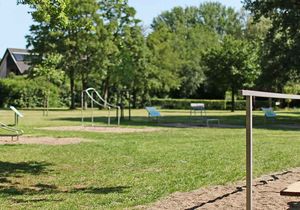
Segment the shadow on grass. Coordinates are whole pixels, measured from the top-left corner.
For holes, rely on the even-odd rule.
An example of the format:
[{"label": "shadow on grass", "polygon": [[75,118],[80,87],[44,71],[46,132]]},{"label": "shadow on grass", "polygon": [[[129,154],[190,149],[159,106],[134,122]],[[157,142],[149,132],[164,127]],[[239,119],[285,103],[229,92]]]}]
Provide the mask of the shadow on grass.
[{"label": "shadow on grass", "polygon": [[127,186],[105,187],[78,187],[76,186],[68,189],[60,188],[54,185],[40,184],[41,183],[28,187],[24,187],[22,186],[18,183],[11,183],[9,184],[1,186],[0,184],[0,194],[8,196],[21,195],[32,195],[30,196],[37,195],[57,194],[62,193],[72,193],[70,194],[76,193],[97,194],[101,194],[120,193],[124,193],[126,189],[131,188]]},{"label": "shadow on grass", "polygon": [[[126,126],[147,126],[160,127],[177,128],[206,127],[206,119],[219,119],[222,128],[245,128],[245,115],[232,114],[230,115],[210,115],[206,117],[194,116],[190,117],[189,115],[183,116],[164,116],[156,120],[138,116],[136,117],[132,117],[132,120],[124,119],[126,120],[121,120],[121,125]],[[265,120],[264,116],[260,115],[254,115],[253,120],[253,127],[257,129],[283,130],[288,130],[295,131],[300,130],[300,116],[291,116],[285,115],[282,112],[280,117],[280,115],[276,117],[276,120]],[[107,117],[95,117],[94,119],[95,125],[101,126],[106,125],[107,121]],[[67,118],[57,118],[52,120],[60,121],[81,122],[81,117],[69,117]],[[90,119],[86,118],[85,121],[85,125],[91,124]],[[112,126],[116,125],[115,118],[112,118]],[[217,127],[215,124],[213,127]]]},{"label": "shadow on grass", "polygon": [[21,162],[17,163],[7,162],[0,161],[0,182],[7,179],[4,177],[11,177],[9,176],[17,177],[22,175],[23,174],[29,174],[36,175],[47,172],[46,167],[51,165],[50,163],[44,162],[28,161],[30,162]]},{"label": "shadow on grass", "polygon": [[[125,189],[130,188],[126,186],[106,187],[89,187],[85,186],[63,187],[58,187],[54,185],[39,183],[35,185],[31,186],[24,186],[17,181],[22,178],[25,174],[38,175],[46,173],[50,171],[47,167],[51,165],[50,163],[42,162],[37,162],[33,161],[16,163],[6,162],[0,161],[0,194],[8,196],[19,195],[39,195],[43,194],[64,193],[81,193],[100,194],[119,193],[123,193]],[[40,200],[36,200],[32,202],[37,202]],[[42,198],[40,201],[44,201]],[[26,202],[31,202],[29,201],[23,201]]]}]

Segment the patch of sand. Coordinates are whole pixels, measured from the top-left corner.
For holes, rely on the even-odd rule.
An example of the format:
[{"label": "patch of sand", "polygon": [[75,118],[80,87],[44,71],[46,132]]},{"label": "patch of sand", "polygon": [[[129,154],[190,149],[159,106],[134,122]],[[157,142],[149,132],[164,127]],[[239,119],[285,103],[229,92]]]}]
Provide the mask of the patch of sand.
[{"label": "patch of sand", "polygon": [[162,129],[156,128],[133,128],[115,127],[109,127],[91,126],[61,126],[59,127],[48,127],[38,128],[41,129],[46,130],[65,131],[83,131],[94,132],[113,133],[126,133],[145,132],[152,132],[157,131]]},{"label": "patch of sand", "polygon": [[0,137],[0,145],[9,144],[35,144],[54,145],[58,145],[77,144],[88,140],[84,140],[79,138],[62,138],[46,137],[42,137],[24,136],[19,136],[19,138],[17,141],[17,137],[13,137],[15,138],[12,140],[11,137]]},{"label": "patch of sand", "polygon": [[[237,183],[221,186],[214,186],[203,188],[190,192],[178,192],[174,193],[168,197],[148,206],[139,206],[135,208],[137,209],[162,210],[160,209],[169,210],[183,210],[181,209],[190,210],[198,209],[213,210],[239,210],[246,209],[246,193],[245,182],[237,182]],[[253,205],[253,209],[258,210],[264,210],[268,209],[273,210],[286,209],[293,210],[300,209],[299,197],[281,196],[280,191],[300,179],[300,167],[289,171],[278,173],[271,175],[264,176],[254,181]]]}]

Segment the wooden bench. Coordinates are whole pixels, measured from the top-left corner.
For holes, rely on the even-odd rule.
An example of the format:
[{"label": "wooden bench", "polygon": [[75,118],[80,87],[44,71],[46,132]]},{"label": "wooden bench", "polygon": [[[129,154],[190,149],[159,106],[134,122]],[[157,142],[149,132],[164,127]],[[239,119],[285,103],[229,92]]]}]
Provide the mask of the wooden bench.
[{"label": "wooden bench", "polygon": [[299,181],[297,182],[296,182],[290,185],[284,189],[280,191],[280,195],[287,196],[300,196],[300,181]]}]

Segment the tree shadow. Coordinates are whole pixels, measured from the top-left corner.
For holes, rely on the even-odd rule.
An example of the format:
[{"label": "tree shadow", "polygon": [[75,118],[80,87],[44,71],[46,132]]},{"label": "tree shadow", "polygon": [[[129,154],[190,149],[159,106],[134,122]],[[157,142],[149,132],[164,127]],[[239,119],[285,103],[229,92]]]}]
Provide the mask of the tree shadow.
[{"label": "tree shadow", "polygon": [[[180,128],[192,128],[205,127],[207,126],[206,121],[208,119],[219,119],[221,126],[217,126],[217,124],[213,124],[212,127],[229,128],[229,129],[236,128],[245,128],[245,115],[237,114],[232,114],[228,115],[211,115],[204,117],[196,116],[192,116],[192,117],[188,115],[184,116],[179,115],[167,116],[163,116],[158,119],[153,119],[146,117],[140,116],[136,116],[132,117],[132,120],[124,119],[126,120],[121,120],[121,126],[134,126],[141,127],[146,126],[157,127]],[[288,131],[300,131],[300,116],[277,116],[275,120],[266,120],[263,115],[253,115],[253,127],[257,129],[281,130]],[[68,117],[66,118],[57,118],[51,120],[76,122],[81,123],[81,117]],[[96,126],[105,126],[107,122],[107,118],[103,117],[95,117],[94,120]],[[91,124],[90,120],[87,118],[85,122],[85,126]],[[112,120],[111,126],[115,125]]]},{"label": "tree shadow", "polygon": [[6,162],[0,161],[0,183],[6,180],[5,176],[6,177],[11,177],[9,176],[17,177],[21,175],[26,173],[27,174],[38,175],[42,173],[46,173],[50,170],[45,169],[49,166],[53,164],[51,164],[46,162],[39,162],[33,161],[14,163],[10,162]]},{"label": "tree shadow", "polygon": [[16,183],[8,182],[11,183],[3,186],[0,185],[0,194],[7,196],[25,195],[29,196],[40,195],[57,194],[62,193],[62,194],[67,193],[77,193],[96,194],[100,194],[121,193],[125,193],[125,190],[131,188],[127,186],[104,187],[79,187],[75,186],[70,188],[58,187],[54,185],[42,184],[41,183],[27,187],[24,187],[19,184],[20,183]]}]

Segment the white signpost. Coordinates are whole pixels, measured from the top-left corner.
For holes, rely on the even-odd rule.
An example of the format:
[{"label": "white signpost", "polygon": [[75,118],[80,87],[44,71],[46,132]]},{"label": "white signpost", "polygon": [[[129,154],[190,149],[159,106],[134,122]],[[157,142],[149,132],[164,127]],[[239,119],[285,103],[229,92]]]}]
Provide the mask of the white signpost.
[{"label": "white signpost", "polygon": [[300,100],[300,95],[283,94],[277,93],[266,92],[256,91],[246,90],[242,90],[242,95],[246,97],[246,210],[252,210],[253,205],[252,204],[252,127],[253,123],[252,110],[252,101],[253,97],[275,98],[284,99],[293,99]]}]

